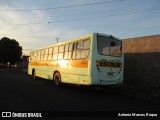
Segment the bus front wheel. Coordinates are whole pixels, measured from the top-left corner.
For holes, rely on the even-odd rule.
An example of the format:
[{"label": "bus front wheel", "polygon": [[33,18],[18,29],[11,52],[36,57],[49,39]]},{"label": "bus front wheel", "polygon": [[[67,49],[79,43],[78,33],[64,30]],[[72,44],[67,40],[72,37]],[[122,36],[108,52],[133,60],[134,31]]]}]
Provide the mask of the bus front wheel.
[{"label": "bus front wheel", "polygon": [[61,77],[59,72],[57,72],[53,75],[53,79],[54,81],[56,86],[60,86],[61,84]]},{"label": "bus front wheel", "polygon": [[32,73],[33,79],[36,80],[36,72],[34,68],[32,71]]}]

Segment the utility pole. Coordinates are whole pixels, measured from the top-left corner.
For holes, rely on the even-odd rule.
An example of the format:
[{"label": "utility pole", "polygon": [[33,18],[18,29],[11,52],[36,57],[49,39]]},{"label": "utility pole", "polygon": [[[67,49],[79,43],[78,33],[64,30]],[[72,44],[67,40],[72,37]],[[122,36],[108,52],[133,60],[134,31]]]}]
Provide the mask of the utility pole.
[{"label": "utility pole", "polygon": [[58,40],[61,38],[56,38],[57,42],[58,44],[59,41]]}]

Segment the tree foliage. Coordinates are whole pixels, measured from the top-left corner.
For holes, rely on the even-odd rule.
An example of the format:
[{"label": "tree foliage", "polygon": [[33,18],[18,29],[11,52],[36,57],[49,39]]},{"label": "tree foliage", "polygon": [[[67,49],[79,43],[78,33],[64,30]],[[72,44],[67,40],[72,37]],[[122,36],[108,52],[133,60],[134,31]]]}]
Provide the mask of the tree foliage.
[{"label": "tree foliage", "polygon": [[20,56],[22,55],[22,47],[18,45],[20,44],[14,39],[11,39],[6,37],[4,37],[0,39],[0,62],[6,63],[7,62],[12,62],[10,63],[16,62],[20,60]]}]

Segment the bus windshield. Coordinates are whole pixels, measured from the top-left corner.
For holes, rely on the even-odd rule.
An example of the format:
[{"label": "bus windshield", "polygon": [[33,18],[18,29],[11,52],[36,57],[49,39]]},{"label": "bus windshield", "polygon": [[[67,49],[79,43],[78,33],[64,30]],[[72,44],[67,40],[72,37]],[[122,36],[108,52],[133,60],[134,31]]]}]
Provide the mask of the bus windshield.
[{"label": "bus windshield", "polygon": [[98,35],[97,38],[97,42],[98,52],[100,55],[113,56],[120,57],[122,52],[122,48],[121,50],[122,46],[122,42],[121,41],[116,39],[112,37],[102,36]]}]

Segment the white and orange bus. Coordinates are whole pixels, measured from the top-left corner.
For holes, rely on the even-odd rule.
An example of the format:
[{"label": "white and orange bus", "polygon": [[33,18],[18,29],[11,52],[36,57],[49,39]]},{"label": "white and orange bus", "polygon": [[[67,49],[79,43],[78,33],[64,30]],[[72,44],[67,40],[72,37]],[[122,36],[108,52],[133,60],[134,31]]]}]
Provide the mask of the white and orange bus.
[{"label": "white and orange bus", "polygon": [[122,40],[110,35],[98,33],[91,33],[93,34],[89,34],[70,40],[44,47],[35,50],[30,53],[30,58],[28,68],[28,74],[32,75],[34,79],[37,77],[45,78],[46,79],[52,80],[54,81],[56,85],[61,85],[61,83],[66,83],[84,85],[101,85],[116,84],[123,83],[123,72],[124,60],[123,47]]}]

